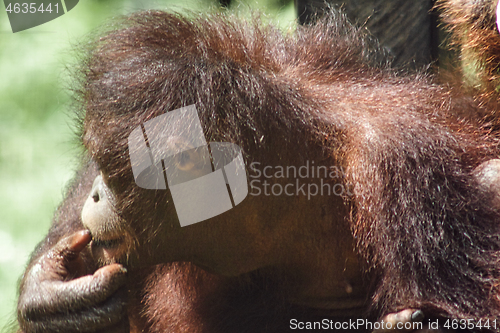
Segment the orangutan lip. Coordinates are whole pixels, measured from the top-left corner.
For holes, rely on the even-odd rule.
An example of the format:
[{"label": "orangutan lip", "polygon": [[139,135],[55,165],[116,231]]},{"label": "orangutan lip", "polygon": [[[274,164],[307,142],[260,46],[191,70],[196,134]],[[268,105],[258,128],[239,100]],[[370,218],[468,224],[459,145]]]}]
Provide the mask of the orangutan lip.
[{"label": "orangutan lip", "polygon": [[107,240],[92,239],[92,245],[98,247],[108,248],[112,248],[116,247],[122,243],[123,241],[123,237],[118,238]]}]

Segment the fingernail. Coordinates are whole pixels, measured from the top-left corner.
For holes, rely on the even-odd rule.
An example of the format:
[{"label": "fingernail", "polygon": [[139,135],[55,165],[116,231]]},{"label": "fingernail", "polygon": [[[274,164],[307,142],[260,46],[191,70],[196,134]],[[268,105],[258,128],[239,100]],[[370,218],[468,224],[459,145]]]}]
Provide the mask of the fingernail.
[{"label": "fingernail", "polygon": [[90,231],[86,229],[85,230],[81,230],[80,233],[81,237],[82,236],[90,235]]},{"label": "fingernail", "polygon": [[71,236],[67,236],[72,238],[69,238],[70,243],[69,245],[70,249],[77,251],[81,251],[86,244],[91,241],[90,232],[87,230],[81,230],[76,232]]}]

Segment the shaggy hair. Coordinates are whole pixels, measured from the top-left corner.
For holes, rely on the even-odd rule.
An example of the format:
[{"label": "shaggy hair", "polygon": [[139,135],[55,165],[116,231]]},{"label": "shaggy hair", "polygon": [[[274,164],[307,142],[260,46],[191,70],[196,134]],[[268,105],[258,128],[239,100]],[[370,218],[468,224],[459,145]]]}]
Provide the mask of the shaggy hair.
[{"label": "shaggy hair", "polygon": [[500,36],[496,22],[496,8],[498,1],[475,1],[453,0],[438,0],[436,6],[441,12],[442,19],[446,26],[451,32],[451,42],[459,49],[462,61],[469,69],[474,71],[477,78],[476,84],[480,86],[481,93],[485,99],[497,99],[498,95],[495,92],[500,83],[499,68],[500,70]]},{"label": "shaggy hair", "polygon": [[[357,248],[367,261],[367,267],[378,277],[372,296],[372,312],[379,314],[410,307],[451,318],[500,319],[500,212],[490,204],[491,193],[486,193],[471,173],[482,162],[498,157],[497,140],[488,130],[483,116],[491,112],[460,90],[434,84],[426,75],[397,73],[388,68],[376,43],[346,20],[344,16],[332,11],[313,26],[301,27],[287,35],[256,17],[250,22],[219,14],[186,16],[156,11],[136,13],[123,20],[91,45],[80,74],[81,84],[79,99],[83,108],[81,137],[91,156],[124,193],[121,209],[125,212],[136,209],[134,202],[142,192],[133,185],[127,145],[127,139],[132,130],[144,122],[168,111],[192,104],[196,105],[208,141],[225,141],[235,143],[242,147],[248,162],[272,154],[282,159],[291,158],[296,161],[315,151],[343,167],[346,173],[345,181],[355,194],[345,201],[351,208],[350,224]],[[489,47],[485,53],[487,81],[495,81],[499,61],[486,55],[499,56],[498,44],[484,39],[480,40]],[[272,146],[276,138],[285,141],[285,146]]]}]

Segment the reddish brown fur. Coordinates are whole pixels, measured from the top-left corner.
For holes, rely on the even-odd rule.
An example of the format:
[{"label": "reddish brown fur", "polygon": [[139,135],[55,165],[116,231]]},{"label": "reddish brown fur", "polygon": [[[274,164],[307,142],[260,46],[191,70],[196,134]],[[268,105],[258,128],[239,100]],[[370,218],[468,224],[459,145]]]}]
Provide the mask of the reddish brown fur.
[{"label": "reddish brown fur", "polygon": [[438,0],[436,6],[442,13],[442,19],[446,26],[452,31],[451,39],[452,43],[460,49],[462,63],[470,66],[467,71],[476,70],[473,74],[477,78],[483,98],[490,99],[496,99],[498,95],[495,92],[500,83],[500,78],[499,74],[500,66],[500,37],[496,23],[496,6],[499,1],[483,0],[479,1],[461,0]]},{"label": "reddish brown fur", "polygon": [[[118,197],[117,209],[131,231],[144,258],[160,249],[158,236],[163,216],[172,211],[167,193],[142,190],[134,184],[128,157],[127,138],[131,131],[145,121],[181,106],[196,104],[208,141],[228,141],[242,146],[248,166],[252,161],[264,160],[274,164],[301,165],[309,159],[342,166],[346,173],[344,183],[353,189],[353,197],[345,198],[345,208],[339,208],[348,220],[352,238],[344,242],[341,235],[346,227],[343,218],[335,220],[339,235],[327,234],[319,221],[304,221],[289,228],[304,228],[304,235],[317,237],[323,243],[314,248],[319,259],[324,245],[337,237],[331,246],[348,246],[353,241],[365,264],[367,282],[373,281],[367,306],[358,313],[374,319],[390,312],[412,307],[422,309],[428,317],[490,319],[500,319],[500,213],[491,203],[492,194],[485,192],[471,172],[481,163],[498,156],[497,139],[483,127],[482,115],[489,112],[460,91],[434,84],[424,75],[407,75],[395,73],[384,65],[376,44],[334,11],[315,26],[298,28],[294,35],[284,36],[276,29],[257,20],[250,24],[220,15],[183,16],[154,11],[132,15],[92,45],[81,74],[82,138],[90,156],[107,177],[108,184]],[[129,286],[133,294],[129,309],[132,327],[151,331],[268,332],[287,331],[287,320],[294,317],[312,320],[324,317],[342,319],[342,313],[292,305],[280,287],[290,281],[279,280],[280,274],[262,267],[237,277],[212,276],[190,264],[166,264],[155,267],[149,276]],[[266,256],[266,244],[262,244],[261,256]],[[339,205],[339,198],[333,198],[331,206]],[[317,271],[318,279],[330,280]],[[132,270],[138,262],[129,261]]]},{"label": "reddish brown fur", "polygon": [[[187,19],[174,15],[156,12],[129,17],[127,26],[99,40],[91,60],[85,99],[86,111],[84,141],[92,155],[113,180],[128,178],[130,168],[126,159],[126,136],[139,122],[184,105],[196,103],[207,127],[209,140],[237,142],[253,159],[255,146],[265,145],[270,132],[290,138],[286,151],[300,142],[313,146],[325,145],[347,171],[348,179],[355,187],[353,230],[360,250],[381,277],[379,288],[374,297],[374,305],[380,311],[406,306],[434,308],[454,317],[495,318],[499,316],[498,289],[498,214],[482,204],[483,198],[470,176],[472,169],[487,158],[497,157],[497,151],[488,149],[488,139],[475,129],[458,122],[449,128],[443,124],[458,114],[474,114],[478,108],[449,103],[452,92],[431,84],[422,76],[402,77],[386,69],[374,67],[370,52],[375,47],[357,29],[348,25],[342,17],[332,17],[311,28],[299,28],[295,36],[284,37],[274,28],[239,25],[220,16]],[[463,286],[461,293],[456,291],[457,283]],[[133,183],[123,180],[129,187],[133,192]],[[132,199],[137,195],[126,191]]]}]

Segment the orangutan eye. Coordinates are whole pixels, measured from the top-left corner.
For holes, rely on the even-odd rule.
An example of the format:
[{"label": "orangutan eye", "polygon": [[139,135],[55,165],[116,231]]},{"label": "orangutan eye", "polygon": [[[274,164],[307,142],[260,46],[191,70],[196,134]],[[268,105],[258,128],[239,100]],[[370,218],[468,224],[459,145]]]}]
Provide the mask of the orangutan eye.
[{"label": "orangutan eye", "polygon": [[193,168],[195,163],[191,157],[192,153],[184,151],[185,152],[180,153],[176,158],[176,166],[181,170],[185,171],[189,170]]}]

